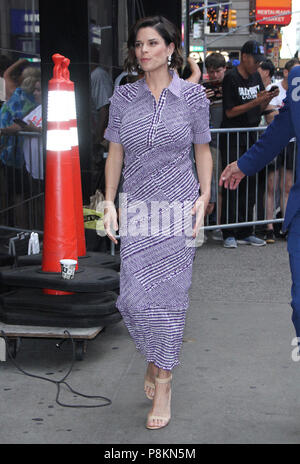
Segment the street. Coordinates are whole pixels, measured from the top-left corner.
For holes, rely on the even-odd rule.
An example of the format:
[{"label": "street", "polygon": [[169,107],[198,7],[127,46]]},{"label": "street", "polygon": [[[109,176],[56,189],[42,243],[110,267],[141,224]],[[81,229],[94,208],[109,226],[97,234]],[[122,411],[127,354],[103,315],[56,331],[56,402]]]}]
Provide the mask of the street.
[{"label": "street", "polygon": [[[225,249],[220,243],[210,240],[196,251],[190,300],[181,355],[181,365],[174,370],[172,389],[172,418],[169,426],[159,431],[150,431],[145,428],[146,417],[151,404],[143,393],[145,362],[137,351],[122,322],[107,329],[89,344],[83,361],[77,361],[67,381],[72,388],[87,395],[101,395],[112,399],[112,405],[102,408],[81,409],[60,407],[55,401],[56,389],[54,384],[25,376],[8,361],[0,363],[1,416],[0,443],[121,444],[156,444],[249,443],[300,443],[299,363],[292,361],[292,340],[296,335],[291,321],[290,294],[290,275],[286,242],[277,240],[275,244],[262,247],[240,246],[236,249]],[[56,340],[23,340],[16,360],[26,371],[56,380],[61,379],[68,370],[72,356],[71,344],[67,342],[58,350],[55,346]],[[62,385],[61,402],[75,404],[92,404],[94,400],[89,400],[70,393]],[[93,404],[101,403],[98,398]]]}]

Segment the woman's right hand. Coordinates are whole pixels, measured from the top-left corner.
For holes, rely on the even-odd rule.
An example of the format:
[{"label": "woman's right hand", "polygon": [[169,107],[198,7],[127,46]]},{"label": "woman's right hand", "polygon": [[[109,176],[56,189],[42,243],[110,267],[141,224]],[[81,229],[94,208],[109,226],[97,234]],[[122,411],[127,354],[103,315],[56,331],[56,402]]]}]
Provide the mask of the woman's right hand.
[{"label": "woman's right hand", "polygon": [[112,230],[117,231],[119,228],[117,218],[117,214],[115,206],[113,202],[111,201],[105,201],[104,215],[104,219],[103,222],[106,233],[109,238],[113,243],[117,244],[118,242],[116,239]]}]

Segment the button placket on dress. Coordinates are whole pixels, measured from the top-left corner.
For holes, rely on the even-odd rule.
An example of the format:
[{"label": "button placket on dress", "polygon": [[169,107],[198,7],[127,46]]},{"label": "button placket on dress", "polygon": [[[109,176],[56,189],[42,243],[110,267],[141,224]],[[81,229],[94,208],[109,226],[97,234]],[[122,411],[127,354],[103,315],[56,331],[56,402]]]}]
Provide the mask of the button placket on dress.
[{"label": "button placket on dress", "polygon": [[167,88],[165,88],[160,95],[158,103],[157,104],[155,98],[152,94],[152,97],[154,101],[154,112],[152,120],[150,126],[150,128],[147,139],[147,145],[151,147],[153,144],[155,137],[158,125],[160,121],[162,111],[166,100]]}]

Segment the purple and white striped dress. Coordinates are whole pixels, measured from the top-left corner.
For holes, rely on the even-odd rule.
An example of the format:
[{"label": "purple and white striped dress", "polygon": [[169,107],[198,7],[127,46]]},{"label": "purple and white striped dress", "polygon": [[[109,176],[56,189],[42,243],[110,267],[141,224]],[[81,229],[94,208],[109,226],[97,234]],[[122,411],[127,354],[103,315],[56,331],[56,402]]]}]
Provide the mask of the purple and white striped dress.
[{"label": "purple and white striped dress", "polygon": [[172,72],[173,77],[169,87],[163,90],[157,103],[148,87],[144,78],[132,84],[116,87],[111,102],[108,128],[105,133],[105,138],[110,141],[122,144],[124,149],[123,181],[121,206],[120,253],[121,260],[120,279],[120,294],[117,301],[117,306],[136,345],[148,362],[154,362],[156,366],[169,370],[179,364],[179,354],[182,342],[186,311],[189,303],[188,292],[191,282],[193,261],[195,250],[194,246],[188,246],[182,219],[184,212],[190,214],[191,207],[199,196],[199,184],[193,172],[190,152],[192,143],[201,144],[210,142],[209,121],[209,104],[202,86],[179,79],[177,74]]}]

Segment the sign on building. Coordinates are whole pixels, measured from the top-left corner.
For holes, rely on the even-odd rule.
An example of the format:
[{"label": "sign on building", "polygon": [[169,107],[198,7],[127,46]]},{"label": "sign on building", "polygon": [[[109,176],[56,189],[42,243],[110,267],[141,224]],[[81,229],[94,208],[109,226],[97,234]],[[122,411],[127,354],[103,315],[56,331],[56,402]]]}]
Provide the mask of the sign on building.
[{"label": "sign on building", "polygon": [[[283,26],[290,24],[291,20],[292,0],[256,0],[256,20],[259,21],[266,17],[266,20],[259,23],[261,24],[275,24]],[[285,15],[281,16],[279,15],[285,12]]]}]

